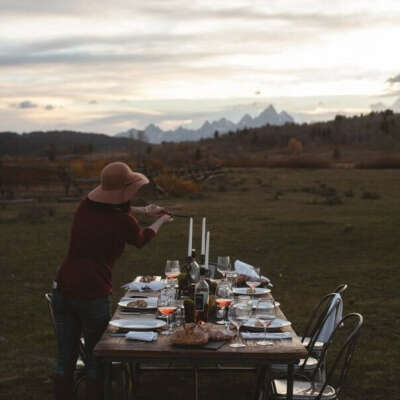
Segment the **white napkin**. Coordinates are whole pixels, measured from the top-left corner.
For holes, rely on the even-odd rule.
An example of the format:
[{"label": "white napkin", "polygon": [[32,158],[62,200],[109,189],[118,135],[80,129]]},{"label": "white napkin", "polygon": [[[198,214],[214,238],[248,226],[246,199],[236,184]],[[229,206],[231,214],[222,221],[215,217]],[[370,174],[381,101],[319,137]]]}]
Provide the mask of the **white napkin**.
[{"label": "white napkin", "polygon": [[[324,324],[317,339],[319,341],[326,343],[329,339],[333,331],[336,327],[339,322],[341,321],[343,312],[343,302],[340,294],[336,293],[331,302],[328,312],[330,314]],[[333,309],[338,301],[336,311]]]},{"label": "white napkin", "polygon": [[292,337],[292,333],[290,332],[266,332],[266,335],[262,332],[242,332],[241,335],[244,339],[249,340],[255,339],[253,340],[264,339],[270,340],[277,339],[291,339]]},{"label": "white napkin", "polygon": [[153,281],[149,283],[136,282],[132,281],[132,282],[122,285],[122,289],[123,288],[127,290],[138,291],[140,292],[147,288],[151,290],[152,291],[158,291],[164,288],[167,285],[163,282],[159,281]]},{"label": "white napkin", "polygon": [[148,342],[154,341],[158,339],[158,334],[157,332],[149,331],[129,331],[125,336],[126,339],[131,340],[145,341]]}]

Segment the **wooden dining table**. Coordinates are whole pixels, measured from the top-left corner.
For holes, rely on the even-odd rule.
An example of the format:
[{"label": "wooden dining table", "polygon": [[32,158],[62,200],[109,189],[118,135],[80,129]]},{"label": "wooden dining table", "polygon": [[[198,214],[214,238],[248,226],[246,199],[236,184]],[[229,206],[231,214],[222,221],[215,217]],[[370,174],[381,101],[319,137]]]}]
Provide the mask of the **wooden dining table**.
[{"label": "wooden dining table", "polygon": [[[292,326],[283,327],[280,331],[287,331],[292,333],[292,339],[274,340],[271,346],[256,345],[256,340],[246,340],[246,347],[236,348],[230,347],[228,342],[216,350],[204,348],[178,347],[171,344],[171,337],[166,335],[158,335],[158,340],[151,342],[133,341],[121,336],[114,336],[115,327],[109,325],[94,349],[94,356],[104,364],[105,382],[105,400],[112,400],[111,370],[113,361],[128,362],[139,364],[168,365],[173,367],[188,366],[193,370],[193,400],[198,400],[199,392],[199,374],[204,367],[215,365],[222,369],[234,368],[248,370],[254,370],[256,374],[256,384],[254,392],[254,399],[258,399],[259,395],[264,389],[266,381],[269,377],[269,368],[272,363],[284,364],[288,366],[287,389],[287,399],[292,400],[293,390],[294,365],[307,356],[307,351],[300,339],[296,334]],[[118,306],[112,319],[144,318],[143,314],[124,314]],[[128,291],[125,296],[129,297],[137,295],[143,296],[143,292],[136,292]],[[277,317],[287,319],[281,310],[277,307]],[[157,292],[145,293],[149,296],[158,296]]]}]

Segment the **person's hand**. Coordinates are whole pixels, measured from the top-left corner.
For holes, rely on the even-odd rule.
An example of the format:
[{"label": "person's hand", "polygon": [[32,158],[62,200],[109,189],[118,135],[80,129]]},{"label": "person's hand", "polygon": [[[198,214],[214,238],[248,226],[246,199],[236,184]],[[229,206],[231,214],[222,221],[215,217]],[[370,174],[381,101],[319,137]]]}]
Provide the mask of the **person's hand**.
[{"label": "person's hand", "polygon": [[174,220],[172,216],[168,214],[165,214],[161,216],[158,220],[159,221],[162,223],[168,222],[172,222]]},{"label": "person's hand", "polygon": [[151,204],[144,207],[145,215],[154,216],[159,216],[165,214],[166,212],[165,208],[158,206],[154,204]]}]

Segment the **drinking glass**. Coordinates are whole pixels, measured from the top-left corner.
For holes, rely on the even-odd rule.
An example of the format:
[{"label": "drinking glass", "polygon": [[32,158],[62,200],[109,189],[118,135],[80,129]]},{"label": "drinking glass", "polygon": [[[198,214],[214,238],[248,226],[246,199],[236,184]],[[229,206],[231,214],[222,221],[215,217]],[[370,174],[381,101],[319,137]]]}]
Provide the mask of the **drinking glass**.
[{"label": "drinking glass", "polygon": [[255,273],[256,271],[257,277],[248,277],[246,281],[246,284],[250,287],[252,292],[252,295],[253,297],[256,292],[256,288],[261,285],[260,268],[254,268]]},{"label": "drinking glass", "polygon": [[230,286],[228,282],[226,281],[220,281],[216,289],[216,302],[221,309],[223,314],[223,319],[218,321],[217,320],[217,324],[225,324],[225,325],[230,321],[227,321],[226,317],[226,313],[227,307],[229,307],[233,300],[233,294]]},{"label": "drinking glass", "polygon": [[229,307],[228,312],[228,318],[231,323],[236,327],[237,331],[236,340],[229,346],[236,348],[243,347],[247,346],[243,342],[240,336],[240,328],[243,323],[248,320],[251,312],[251,303],[247,302],[238,302],[240,303],[233,304]]},{"label": "drinking glass", "polygon": [[161,332],[162,335],[171,335],[173,332],[172,326],[171,326],[169,318],[176,310],[177,308],[176,300],[171,299],[170,296],[160,296],[158,300],[158,310],[161,314],[166,316],[167,318],[167,329]]},{"label": "drinking glass", "polygon": [[256,307],[256,319],[263,325],[264,331],[263,330],[264,335],[264,339],[256,342],[259,345],[265,346],[269,346],[273,344],[273,342],[265,339],[267,326],[268,327],[275,318],[275,300],[267,300],[261,299],[263,300],[258,301]]},{"label": "drinking glass", "polygon": [[226,277],[227,271],[230,271],[231,269],[230,257],[228,256],[218,256],[217,261],[217,269],[225,279]]},{"label": "drinking glass", "polygon": [[166,281],[167,286],[168,286],[174,289],[177,285],[177,278],[179,275],[181,271],[180,272],[180,267],[179,260],[167,260],[166,263],[165,271]]}]

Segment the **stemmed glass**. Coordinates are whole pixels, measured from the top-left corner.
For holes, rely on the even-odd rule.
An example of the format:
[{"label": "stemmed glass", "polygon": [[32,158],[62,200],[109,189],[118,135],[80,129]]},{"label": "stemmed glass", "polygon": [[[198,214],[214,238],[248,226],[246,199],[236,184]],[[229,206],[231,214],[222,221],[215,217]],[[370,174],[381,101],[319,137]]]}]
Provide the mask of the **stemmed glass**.
[{"label": "stemmed glass", "polygon": [[272,300],[261,300],[257,302],[256,309],[256,319],[262,324],[264,329],[263,334],[264,338],[262,340],[255,342],[259,345],[265,346],[269,346],[273,344],[273,342],[265,339],[266,333],[266,329],[272,322],[275,318],[275,302],[272,298]]},{"label": "stemmed glass", "polygon": [[162,335],[171,335],[173,332],[172,327],[170,323],[169,317],[176,311],[177,307],[176,300],[172,299],[169,295],[165,296],[160,295],[158,299],[158,310],[159,312],[167,317],[167,329],[161,332]]},{"label": "stemmed glass", "polygon": [[256,293],[256,288],[261,285],[260,268],[254,268],[254,270],[257,275],[257,277],[248,277],[247,281],[246,279],[246,284],[251,288],[251,292],[252,296]]},{"label": "stemmed glass", "polygon": [[233,294],[230,286],[228,282],[226,281],[220,281],[216,289],[216,302],[221,309],[223,314],[223,319],[218,321],[217,320],[217,324],[223,324],[227,325],[229,321],[226,318],[226,313],[227,307],[229,307],[233,300]]},{"label": "stemmed glass", "polygon": [[231,270],[230,256],[218,256],[217,261],[217,269],[225,279],[226,277],[227,272]]},{"label": "stemmed glass", "polygon": [[181,271],[180,272],[180,267],[179,260],[167,260],[165,270],[165,274],[168,279],[176,279],[179,275]]},{"label": "stemmed glass", "polygon": [[243,342],[240,336],[240,328],[242,324],[249,319],[251,312],[251,302],[240,302],[230,306],[228,312],[228,318],[231,323],[236,327],[237,331],[236,341],[230,344],[230,347],[238,348],[247,346]]}]

